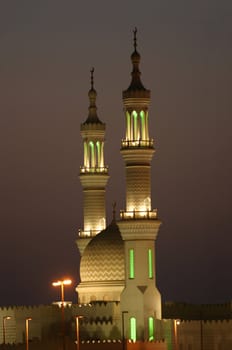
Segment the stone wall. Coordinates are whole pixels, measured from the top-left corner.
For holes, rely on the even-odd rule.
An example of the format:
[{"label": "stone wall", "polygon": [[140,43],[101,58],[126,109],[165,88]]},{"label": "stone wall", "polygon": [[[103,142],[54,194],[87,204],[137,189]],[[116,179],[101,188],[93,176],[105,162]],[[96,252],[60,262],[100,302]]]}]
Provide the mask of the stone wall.
[{"label": "stone wall", "polygon": [[177,341],[179,345],[179,350],[232,350],[232,320],[226,320],[222,321],[220,320],[218,321],[182,321],[177,327]]},{"label": "stone wall", "polygon": [[[6,315],[12,318],[5,321],[5,336],[6,348],[13,349],[17,346],[17,350],[25,347],[25,322],[26,318],[31,317],[32,319],[29,323],[29,334],[30,350],[46,349],[53,350],[62,350],[62,324],[61,309],[56,305],[50,305],[46,306],[42,306],[22,307],[24,306],[16,307],[0,308],[0,323]],[[76,337],[76,325],[75,320],[76,316],[84,316],[79,321],[79,332],[83,350],[91,348],[97,348],[99,343],[106,348],[111,344],[110,350],[116,349],[122,347],[121,340],[121,325],[122,317],[120,309],[120,304],[117,302],[96,302],[91,305],[70,305],[65,308],[65,331],[68,350],[76,349],[75,343]],[[228,319],[208,320],[179,320],[181,324],[174,319],[170,319],[156,320],[155,327],[155,340],[165,339],[165,350],[232,350],[232,319]],[[133,349],[137,347],[143,349],[146,344],[146,349],[152,347],[152,349],[163,350],[164,343],[147,343],[135,344]],[[228,313],[229,307],[222,306],[209,308],[209,310],[226,310]],[[0,344],[3,344],[3,327],[0,327]],[[128,343],[128,349],[130,349],[132,343]],[[129,339],[129,335],[125,333],[125,337]],[[181,306],[185,309],[187,306]]]},{"label": "stone wall", "polygon": [[[103,342],[99,341],[90,341],[86,342],[81,342],[79,346],[80,350],[123,350],[123,344],[119,341],[107,341]],[[166,343],[162,341],[163,342],[137,342],[133,343],[129,342],[125,343],[124,349],[127,350],[167,350]],[[63,350],[63,343],[55,340],[51,340],[49,341],[33,341],[29,343],[29,350]],[[5,348],[2,344],[0,347],[0,350],[25,350],[25,344],[19,344],[15,345],[6,345]],[[71,339],[66,339],[65,350],[76,350],[77,348],[76,343],[69,340]]]},{"label": "stone wall", "polygon": [[162,318],[167,319],[171,319],[194,320],[219,320],[232,319],[232,302],[225,303],[221,304],[195,304],[183,303],[169,302],[165,302],[162,306]]}]

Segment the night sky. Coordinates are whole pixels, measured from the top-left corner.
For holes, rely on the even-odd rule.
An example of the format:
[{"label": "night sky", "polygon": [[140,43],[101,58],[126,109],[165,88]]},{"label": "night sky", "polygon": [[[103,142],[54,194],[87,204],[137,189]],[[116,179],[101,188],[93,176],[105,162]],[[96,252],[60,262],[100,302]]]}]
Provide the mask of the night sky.
[{"label": "night sky", "polygon": [[112,201],[117,201],[117,215],[125,207],[124,166],[120,153],[120,141],[126,135],[121,92],[129,86],[131,67],[130,56],[133,50],[133,28],[137,27],[138,47],[141,57],[142,83],[153,93],[149,112],[150,136],[155,138],[156,153],[152,163],[152,203],[163,223],[157,241],[157,284],[164,300],[198,303],[218,303],[232,300],[232,216],[231,212],[232,190],[232,164],[231,160],[232,142],[232,0],[174,0],[114,1],[104,0],[84,2],[73,0],[1,0],[0,5],[0,223],[1,247],[0,274],[1,278],[0,305],[46,304],[59,299],[59,289],[51,286],[52,281],[68,276],[73,279],[73,286],[65,288],[66,298],[76,303],[77,297],[74,288],[78,282],[79,254],[75,244],[78,229],[82,227],[82,191],[79,181],[79,168],[83,163],[83,155],[80,125],[87,117],[91,67],[95,67],[95,85],[98,95],[97,104],[99,118],[106,123],[105,163],[109,166],[110,180],[107,189],[107,222],[112,220]]}]

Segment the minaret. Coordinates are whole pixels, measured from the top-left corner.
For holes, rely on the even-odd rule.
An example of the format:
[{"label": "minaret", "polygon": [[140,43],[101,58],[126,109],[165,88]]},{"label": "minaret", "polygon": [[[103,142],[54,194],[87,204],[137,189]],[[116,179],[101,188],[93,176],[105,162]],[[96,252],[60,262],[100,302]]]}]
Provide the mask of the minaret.
[{"label": "minaret", "polygon": [[106,227],[105,191],[105,188],[109,177],[107,168],[104,163],[104,151],[105,129],[105,124],[101,122],[97,115],[96,99],[97,94],[94,88],[94,76],[93,78],[94,69],[91,69],[91,88],[88,93],[89,99],[89,113],[85,122],[81,124],[81,134],[84,146],[84,163],[80,170],[80,181],[83,188],[84,227],[85,228],[79,230],[79,237],[77,240],[77,245],[82,256],[82,254],[90,239]]},{"label": "minaret", "polygon": [[155,151],[153,139],[149,138],[148,115],[148,108],[150,101],[150,91],[145,88],[141,82],[139,69],[140,55],[137,51],[137,31],[135,28],[134,35],[134,51],[131,56],[133,69],[131,74],[132,78],[130,85],[127,90],[123,91],[123,101],[126,120],[126,135],[121,144],[121,153],[125,163],[126,177],[126,210],[121,211],[118,224],[125,246],[125,288],[121,295],[121,308],[122,314],[125,318],[127,337],[134,340],[142,340],[146,339],[151,340],[158,336],[155,333],[155,319],[161,319],[161,297],[156,285],[155,258],[155,242],[161,222],[157,219],[157,210],[153,210],[151,206],[151,161]]}]

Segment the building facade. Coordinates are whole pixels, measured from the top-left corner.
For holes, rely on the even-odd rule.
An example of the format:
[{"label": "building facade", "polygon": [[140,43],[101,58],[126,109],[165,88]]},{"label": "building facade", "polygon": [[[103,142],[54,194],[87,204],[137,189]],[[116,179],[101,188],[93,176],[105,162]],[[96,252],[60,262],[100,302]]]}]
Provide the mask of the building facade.
[{"label": "building facade", "polygon": [[[104,146],[106,125],[98,118],[96,102],[97,93],[94,87],[94,69],[91,70],[91,84],[89,92],[89,110],[87,118],[81,125],[81,135],[83,143],[83,164],[80,168],[79,176],[83,191],[83,228],[80,229],[76,243],[81,256],[80,269],[81,280],[76,289],[78,296],[78,304],[69,304],[61,309],[57,304],[45,306],[0,308],[0,319],[2,319],[2,331],[0,331],[0,342],[7,350],[7,344],[19,344],[14,348],[21,350],[27,339],[26,320],[31,319],[29,328],[30,349],[69,350],[75,349],[77,345],[83,350],[93,349],[162,350],[232,350],[232,310],[231,303],[216,306],[162,303],[161,295],[156,286],[155,245],[161,223],[158,217],[157,210],[152,208],[151,187],[151,163],[155,152],[154,141],[149,134],[149,115],[150,91],[142,84],[139,66],[141,57],[137,50],[137,32],[135,28],[133,51],[131,57],[132,66],[131,81],[128,88],[122,93],[125,123],[125,135],[121,143],[121,153],[124,163],[126,180],[125,207],[120,213],[120,220],[116,220],[115,205],[113,209],[111,223],[106,227],[106,210],[105,195],[109,174],[104,158]],[[79,344],[74,342],[79,339]]]}]

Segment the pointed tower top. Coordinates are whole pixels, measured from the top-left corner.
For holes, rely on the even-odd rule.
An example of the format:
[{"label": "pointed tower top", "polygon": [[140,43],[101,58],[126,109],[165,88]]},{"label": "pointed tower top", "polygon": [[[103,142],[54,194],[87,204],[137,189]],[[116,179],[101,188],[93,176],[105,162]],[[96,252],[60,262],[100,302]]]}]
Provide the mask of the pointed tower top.
[{"label": "pointed tower top", "polygon": [[91,74],[91,87],[88,93],[90,105],[89,103],[89,112],[88,117],[84,123],[85,124],[102,124],[102,123],[98,117],[97,114],[97,110],[96,103],[97,93],[95,89],[94,88],[94,77],[93,72],[94,74],[94,68],[91,68],[90,72]]},{"label": "pointed tower top", "polygon": [[116,222],[116,201],[114,201],[112,205],[113,212],[111,213],[113,213],[112,222]]},{"label": "pointed tower top", "polygon": [[134,51],[136,51],[137,43],[137,36],[136,38],[137,34],[137,29],[136,26],[133,32],[134,34]]},{"label": "pointed tower top", "polygon": [[131,60],[133,69],[131,74],[132,78],[130,85],[127,90],[126,89],[123,93],[123,98],[138,97],[139,93],[139,96],[149,98],[150,96],[150,91],[145,88],[142,83],[140,77],[141,74],[139,68],[140,59],[140,55],[137,50],[137,28],[135,27],[133,31],[134,37],[133,39],[134,43],[134,51],[131,55]]},{"label": "pointed tower top", "polygon": [[91,70],[90,69],[91,77],[91,90],[94,90],[94,77],[93,76],[94,70],[93,66]]}]

